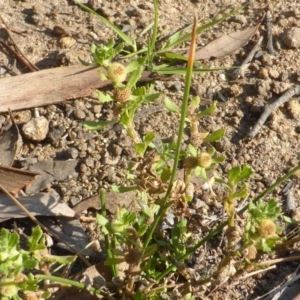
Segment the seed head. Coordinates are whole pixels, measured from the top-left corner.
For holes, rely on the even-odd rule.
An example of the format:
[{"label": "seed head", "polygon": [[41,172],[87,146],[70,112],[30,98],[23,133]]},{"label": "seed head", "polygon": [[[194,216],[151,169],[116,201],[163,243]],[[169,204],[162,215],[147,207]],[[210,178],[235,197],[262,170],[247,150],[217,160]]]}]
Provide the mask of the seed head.
[{"label": "seed head", "polygon": [[187,169],[192,169],[198,166],[198,161],[196,157],[195,157],[189,156],[191,157],[187,157],[184,162],[184,167]]},{"label": "seed head", "polygon": [[107,70],[108,74],[108,78],[114,83],[121,83],[126,79],[127,73],[125,68],[122,64],[115,62],[110,64]]},{"label": "seed head", "polygon": [[128,101],[131,95],[131,89],[127,88],[123,89],[115,88],[113,94],[114,99],[118,102],[123,103]]},{"label": "seed head", "polygon": [[254,260],[255,259],[257,254],[257,250],[255,246],[253,245],[249,246],[247,249],[246,247],[247,252],[246,257],[247,258],[250,260]]},{"label": "seed head", "polygon": [[212,158],[211,157],[208,153],[202,152],[198,155],[198,165],[203,168],[207,168],[211,166],[212,162]]},{"label": "seed head", "polygon": [[276,235],[276,226],[274,222],[270,219],[264,219],[261,223],[258,229],[261,236],[262,237],[266,238],[269,237]]}]

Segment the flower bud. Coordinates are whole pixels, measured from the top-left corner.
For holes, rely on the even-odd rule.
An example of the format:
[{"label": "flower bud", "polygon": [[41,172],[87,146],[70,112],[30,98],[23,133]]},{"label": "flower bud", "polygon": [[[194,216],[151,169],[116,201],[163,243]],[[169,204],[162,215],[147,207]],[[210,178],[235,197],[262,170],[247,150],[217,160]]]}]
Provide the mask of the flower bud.
[{"label": "flower bud", "polygon": [[207,153],[203,152],[198,155],[198,165],[203,168],[207,168],[211,166],[212,162],[212,160],[211,156]]},{"label": "flower bud", "polygon": [[108,78],[114,83],[121,83],[126,79],[127,73],[125,68],[122,64],[115,62],[110,64],[107,70],[108,74]]},{"label": "flower bud", "polygon": [[129,99],[131,95],[131,89],[127,88],[123,89],[115,88],[113,94],[113,98],[114,96],[115,101],[122,103],[123,103],[129,100]]},{"label": "flower bud", "polygon": [[198,165],[198,163],[197,158],[190,156],[191,157],[186,157],[184,163],[184,167],[187,169],[192,169],[197,167]]},{"label": "flower bud", "polygon": [[259,233],[260,233],[261,237],[265,238],[270,237],[276,235],[276,224],[270,219],[264,219],[261,223],[258,229]]},{"label": "flower bud", "polygon": [[257,250],[255,246],[254,245],[250,245],[249,247],[245,249],[247,253],[245,254],[247,255],[245,255],[247,259],[252,260],[254,260],[255,259],[257,254]]}]

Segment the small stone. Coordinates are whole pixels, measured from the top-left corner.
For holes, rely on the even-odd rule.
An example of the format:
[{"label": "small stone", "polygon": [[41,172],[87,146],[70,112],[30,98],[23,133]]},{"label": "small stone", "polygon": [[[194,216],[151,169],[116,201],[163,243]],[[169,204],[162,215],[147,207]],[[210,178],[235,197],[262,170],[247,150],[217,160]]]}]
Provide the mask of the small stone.
[{"label": "small stone", "polygon": [[68,49],[72,48],[76,43],[76,40],[71,37],[67,36],[63,37],[59,40],[59,45],[61,48]]},{"label": "small stone", "polygon": [[80,199],[78,197],[74,196],[72,196],[69,201],[71,206],[72,207],[73,207],[80,202]]},{"label": "small stone", "polygon": [[272,91],[277,94],[281,94],[282,93],[291,87],[291,84],[289,83],[274,81]]},{"label": "small stone", "polygon": [[265,68],[261,68],[258,75],[260,77],[258,78],[264,79],[269,77],[268,70]]},{"label": "small stone", "polygon": [[41,141],[45,139],[47,135],[49,128],[49,123],[47,119],[45,117],[41,116],[42,117],[35,118],[31,120],[27,123],[23,125],[22,130],[25,137],[30,140],[35,141]]},{"label": "small stone", "polygon": [[50,129],[48,135],[48,139],[53,143],[58,143],[61,138],[63,135],[65,131],[64,126],[60,125],[53,127],[50,126]]},{"label": "small stone", "polygon": [[86,173],[88,169],[86,164],[85,163],[81,163],[79,169],[80,173]]},{"label": "small stone", "polygon": [[69,158],[70,158],[74,159],[78,157],[79,151],[75,148],[69,148],[68,150],[68,154]]},{"label": "small stone", "polygon": [[262,60],[262,64],[265,66],[271,66],[272,64],[272,58],[270,54],[267,53],[263,55]]},{"label": "small stone", "polygon": [[280,75],[278,71],[275,69],[270,69],[269,72],[270,77],[274,79],[275,79],[279,78],[279,74]]},{"label": "small stone", "polygon": [[222,73],[223,74],[219,74],[218,78],[220,82],[225,82],[226,80],[226,75]]},{"label": "small stone", "polygon": [[120,156],[123,150],[119,145],[114,144],[112,147],[112,153],[116,158],[116,156]]},{"label": "small stone", "polygon": [[291,49],[299,48],[300,46],[300,28],[294,27],[285,32],[282,38],[283,41],[288,48],[293,48]]},{"label": "small stone", "polygon": [[289,73],[284,71],[280,74],[280,77],[281,81],[286,81],[289,77]]},{"label": "small stone", "polygon": [[101,111],[101,105],[94,105],[92,109],[94,114],[99,114]]},{"label": "small stone", "polygon": [[30,121],[32,117],[31,112],[30,110],[22,110],[24,111],[20,111],[13,113],[14,119],[16,123],[16,124],[20,124],[29,122]]},{"label": "small stone", "polygon": [[94,161],[92,157],[88,157],[85,161],[85,163],[88,167],[93,168],[94,168]]},{"label": "small stone", "polygon": [[77,108],[76,110],[75,108],[74,114],[74,118],[78,120],[82,120],[86,118],[86,113],[81,109]]},{"label": "small stone", "polygon": [[174,82],[174,87],[176,90],[177,91],[181,91],[182,87],[182,86],[180,82],[176,82],[175,84]]},{"label": "small stone", "polygon": [[299,102],[295,99],[293,99],[287,102],[286,107],[288,111],[290,116],[295,119],[299,117],[300,113],[300,106]]}]

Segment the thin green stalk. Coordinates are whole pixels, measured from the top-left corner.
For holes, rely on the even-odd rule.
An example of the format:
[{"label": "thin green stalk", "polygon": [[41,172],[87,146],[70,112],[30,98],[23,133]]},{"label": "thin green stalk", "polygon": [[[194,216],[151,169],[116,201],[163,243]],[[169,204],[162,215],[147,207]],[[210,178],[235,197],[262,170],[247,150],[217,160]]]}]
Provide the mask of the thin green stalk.
[{"label": "thin green stalk", "polygon": [[148,63],[150,64],[152,63],[153,55],[155,54],[153,54],[156,42],[158,29],[158,1],[156,0],[154,0],[154,23],[152,37],[150,43],[148,47]]},{"label": "thin green stalk", "polygon": [[[101,189],[100,192],[101,211],[102,216],[105,217],[106,215],[106,204],[105,193],[104,189]],[[106,234],[104,236],[105,246],[108,258],[113,258],[114,256],[111,250],[111,246],[109,236],[110,235]],[[118,276],[118,269],[116,265],[114,263],[111,267],[112,274],[114,277]]]},{"label": "thin green stalk", "polygon": [[[228,221],[224,221],[226,222],[221,223],[204,238],[200,241],[193,247],[187,250],[187,251],[184,255],[179,258],[178,263],[182,262],[186,259],[192,254],[201,246],[211,239],[221,231],[228,223]],[[262,198],[273,191],[276,187],[282,183],[290,177],[297,171],[300,170],[300,165],[299,165],[290,171],[284,176],[278,180],[255,198],[253,200],[254,205],[256,203]],[[173,270],[174,266],[172,265],[171,265],[155,279],[158,281],[165,277],[166,276]],[[248,205],[241,209],[238,213],[240,214],[244,212],[244,211],[248,209]]]},{"label": "thin green stalk", "polygon": [[196,39],[196,34],[197,20],[195,16],[191,45],[190,49],[189,58],[187,65],[183,102],[181,109],[181,114],[179,130],[176,150],[172,172],[168,188],[160,207],[160,208],[152,224],[151,225],[145,240],[143,252],[142,257],[146,250],[156,228],[163,214],[165,207],[173,186],[173,184],[177,170],[180,156],[180,152],[183,135],[188,104],[192,74],[193,72],[193,68]]},{"label": "thin green stalk", "polygon": [[35,275],[35,278],[38,279],[45,280],[49,280],[55,282],[61,283],[65,285],[69,285],[79,289],[81,290],[84,289],[94,293],[104,295],[102,296],[109,297],[106,299],[114,300],[116,299],[107,293],[93,287],[91,287],[87,288],[87,287],[85,284],[72,280],[60,277],[49,275],[37,274],[39,275]]}]

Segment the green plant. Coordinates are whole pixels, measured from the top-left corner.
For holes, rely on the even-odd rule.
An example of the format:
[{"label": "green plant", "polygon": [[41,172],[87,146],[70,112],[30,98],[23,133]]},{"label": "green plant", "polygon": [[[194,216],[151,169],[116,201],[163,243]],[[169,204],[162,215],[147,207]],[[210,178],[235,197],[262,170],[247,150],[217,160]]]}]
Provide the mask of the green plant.
[{"label": "green plant", "polygon": [[[32,235],[28,238],[28,250],[21,249],[19,244],[20,242],[20,236],[15,232],[11,233],[6,229],[2,228],[0,234],[0,295],[2,300],[9,299],[20,300],[34,295],[40,299],[48,298],[51,294],[41,288],[39,284],[40,280],[39,277],[32,274],[32,270],[38,270],[46,273],[50,271],[51,265],[59,263],[61,266],[71,264],[77,258],[72,256],[54,256],[49,254],[46,248],[42,230],[38,226],[32,231]],[[24,298],[19,298],[21,294]]]},{"label": "green plant", "polygon": [[[211,133],[199,131],[199,120],[213,113],[216,109],[215,103],[203,111],[199,111],[200,101],[199,96],[190,100],[189,93],[192,73],[196,71],[202,72],[207,70],[193,68],[196,34],[220,22],[236,12],[231,13],[198,28],[196,19],[191,34],[185,35],[180,31],[176,33],[163,45],[157,50],[156,43],[158,32],[158,1],[154,1],[155,7],[155,15],[154,22],[145,32],[153,27],[153,33],[149,43],[145,48],[139,49],[136,40],[129,37],[103,17],[97,15],[102,21],[113,29],[126,44],[127,49],[122,42],[116,46],[114,40],[110,40],[107,45],[92,46],[91,51],[95,64],[103,66],[100,76],[104,79],[109,78],[112,82],[114,90],[112,94],[98,93],[100,102],[114,102],[115,119],[96,122],[86,122],[85,126],[90,129],[101,129],[105,126],[120,122],[134,142],[140,161],[134,165],[130,165],[127,175],[129,186],[113,186],[114,190],[119,192],[136,191],[136,210],[120,207],[113,218],[106,215],[105,202],[105,192],[101,191],[101,210],[97,216],[97,221],[103,233],[107,256],[106,265],[111,266],[111,278],[106,288],[118,295],[125,295],[133,299],[156,299],[171,289],[169,278],[182,276],[185,280],[180,289],[180,294],[187,299],[193,299],[193,293],[203,285],[209,283],[214,286],[227,280],[229,276],[238,276],[250,268],[260,267],[256,260],[259,254],[278,250],[285,243],[280,236],[281,228],[276,225],[281,214],[278,204],[273,198],[265,205],[261,199],[275,187],[298,170],[300,166],[291,171],[284,177],[252,201],[241,211],[237,211],[237,201],[249,196],[249,188],[246,182],[253,172],[248,165],[233,167],[223,179],[218,175],[217,166],[226,159],[216,153],[213,144],[225,135],[225,130],[221,128]],[[8,299],[20,299],[18,293],[36,292],[41,291],[41,297],[49,297],[41,289],[40,282],[46,279],[109,296],[105,291],[60,277],[48,274],[33,275],[29,272],[32,268],[49,271],[51,263],[70,264],[74,257],[61,258],[44,254],[45,247],[41,231],[37,226],[29,240],[29,251],[19,249],[19,239],[17,234],[10,234],[5,230],[1,232],[0,249],[0,293]],[[150,132],[141,138],[135,131],[133,120],[136,110],[143,104],[155,101],[159,95],[154,91],[153,84],[146,87],[136,87],[144,68],[164,74],[185,74],[186,78],[183,100],[181,108],[165,97],[165,107],[170,111],[180,115],[180,124],[176,141],[168,144],[153,144],[154,133]],[[210,184],[210,195],[216,197],[214,193],[214,183],[220,184],[224,190],[223,197],[219,197],[225,208],[227,220],[200,239],[195,239],[189,227],[189,202],[193,197],[193,191],[190,179],[193,174],[203,178]],[[225,245],[222,259],[211,274],[194,277],[188,272],[187,260],[193,255],[208,241],[220,233],[225,228]],[[188,58],[169,52],[171,48],[192,38],[190,53]],[[182,149],[183,132],[187,124],[190,131],[191,140],[186,151]],[[126,66],[114,61],[117,55],[122,55],[127,58],[138,56]],[[169,62],[176,59],[187,60],[187,68],[174,68]],[[179,163],[183,165],[184,175],[182,179],[176,177]],[[241,222],[241,214],[247,210],[248,214],[246,222]],[[23,281],[18,283],[17,276],[28,273]],[[166,59],[163,64],[158,63],[157,57]],[[79,5],[91,13],[95,13],[83,5]]]},{"label": "green plant", "polygon": [[[116,88],[116,83],[112,80],[115,90],[112,96],[99,92],[100,102],[114,101],[119,118],[108,122],[121,122],[135,143],[135,149],[142,159],[134,166],[130,166],[127,175],[131,186],[114,186],[114,191],[121,192],[136,190],[138,210],[133,212],[121,207],[112,221],[106,217],[104,192],[102,190],[102,212],[96,217],[104,235],[108,257],[106,264],[111,266],[113,276],[119,279],[117,288],[120,293],[125,293],[135,299],[149,299],[160,293],[167,293],[168,275],[178,273],[188,279],[181,294],[192,299],[191,289],[196,289],[209,282],[214,285],[227,280],[229,276],[238,276],[246,270],[255,266],[255,259],[259,253],[274,251],[282,241],[279,236],[280,228],[275,225],[280,214],[277,203],[274,199],[265,205],[260,199],[272,190],[281,180],[252,201],[241,211],[237,211],[236,205],[239,200],[249,196],[249,188],[246,182],[253,172],[249,166],[245,165],[235,167],[229,170],[225,179],[220,178],[216,171],[216,167],[225,160],[225,156],[217,156],[212,144],[222,138],[226,131],[222,128],[211,133],[199,131],[198,126],[200,119],[212,114],[216,109],[216,102],[203,111],[199,111],[200,101],[199,96],[189,100],[189,90],[192,72],[212,70],[193,69],[193,56],[195,44],[195,35],[227,18],[230,14],[199,28],[194,24],[193,32],[187,35],[177,32],[159,50],[155,46],[157,32],[158,6],[155,0],[155,16],[152,39],[146,48],[138,49],[137,43],[122,33],[108,21],[99,17],[111,28],[131,47],[132,52],[126,52],[125,58],[142,55],[124,68],[130,73],[127,84],[119,84]],[[134,131],[133,118],[139,105],[153,101],[158,97],[152,86],[148,89],[135,87],[144,67],[162,74],[185,74],[186,80],[182,107],[180,107],[167,98],[164,99],[165,108],[181,116],[177,139],[175,143],[157,145],[153,144],[154,134],[149,132],[141,140]],[[223,186],[224,194],[220,200],[224,205],[228,220],[220,224],[200,240],[193,239],[188,226],[188,202],[192,199],[193,191],[189,180],[193,174],[201,177],[209,182],[211,195],[216,196],[213,191],[215,182]],[[208,241],[221,232],[225,228],[226,243],[223,258],[212,274],[199,279],[191,278],[187,271],[186,260]],[[189,59],[169,52],[171,48],[191,38],[192,39]],[[180,146],[185,125],[189,125],[191,140],[187,150],[183,151]],[[174,68],[168,62],[179,59],[187,60],[187,68]],[[99,129],[108,124],[106,120],[98,123],[86,123],[89,129]],[[184,173],[183,180],[176,179],[179,161],[183,163]],[[244,226],[240,226],[240,214],[247,209],[249,216]],[[157,64],[157,57],[166,59],[164,63]],[[136,287],[138,282],[143,282],[141,290]],[[115,100],[124,97],[129,101]],[[123,267],[121,274],[119,268],[120,263]],[[296,169],[287,174],[291,176]],[[94,61],[102,61],[96,57]]]}]

